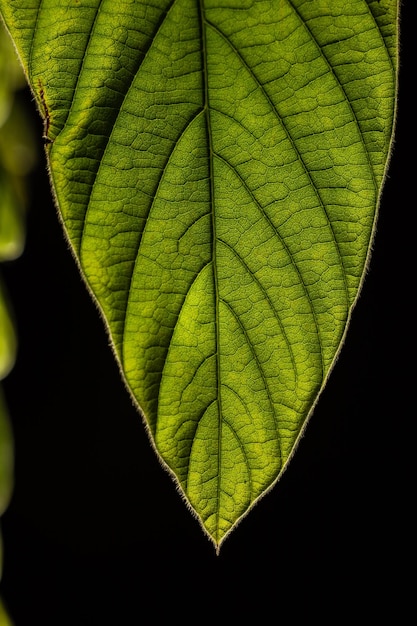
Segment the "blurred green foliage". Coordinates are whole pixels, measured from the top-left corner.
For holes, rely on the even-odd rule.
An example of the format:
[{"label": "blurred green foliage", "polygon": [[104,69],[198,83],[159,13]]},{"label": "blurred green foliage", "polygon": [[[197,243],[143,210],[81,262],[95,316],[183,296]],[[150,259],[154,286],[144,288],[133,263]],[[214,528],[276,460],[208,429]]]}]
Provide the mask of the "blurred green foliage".
[{"label": "blurred green foliage", "polygon": [[[27,203],[27,194],[26,177],[34,165],[36,158],[34,135],[27,115],[16,97],[16,92],[26,86],[26,80],[10,39],[0,21],[0,262],[15,260],[23,251],[25,236],[24,222]],[[3,392],[0,386],[0,516],[5,511],[10,499],[13,482],[13,447],[12,434]],[[16,336],[7,295],[0,275],[0,381],[6,376],[13,366],[16,354]],[[12,625],[0,600],[0,626]],[[2,548],[0,539],[0,576],[2,567]]]},{"label": "blurred green foliage", "polygon": [[35,159],[34,138],[30,121],[15,96],[17,91],[26,85],[26,80],[11,42],[1,24],[0,37],[0,200],[0,261],[16,259],[21,254],[24,244],[24,214],[27,200],[26,193],[25,177],[33,167]]}]

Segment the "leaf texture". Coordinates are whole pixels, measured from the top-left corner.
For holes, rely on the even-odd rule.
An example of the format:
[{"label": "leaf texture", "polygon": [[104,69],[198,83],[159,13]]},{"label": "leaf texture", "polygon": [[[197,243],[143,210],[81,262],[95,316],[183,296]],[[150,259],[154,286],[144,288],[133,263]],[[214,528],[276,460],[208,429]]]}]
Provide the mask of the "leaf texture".
[{"label": "leaf texture", "polygon": [[138,0],[134,1],[0,0],[2,15],[14,39],[44,120],[51,177],[63,223],[85,278],[104,315],[125,380],[144,416],[156,449],[174,476],[209,536],[218,546],[236,523],[277,480],[288,462],[338,353],[364,274],[392,135],[396,84],[397,0]]}]

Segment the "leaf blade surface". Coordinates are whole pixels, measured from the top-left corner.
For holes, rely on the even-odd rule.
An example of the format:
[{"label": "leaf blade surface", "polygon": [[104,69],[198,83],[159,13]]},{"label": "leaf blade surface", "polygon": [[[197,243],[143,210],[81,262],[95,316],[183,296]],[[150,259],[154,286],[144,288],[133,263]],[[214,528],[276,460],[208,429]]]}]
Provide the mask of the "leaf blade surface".
[{"label": "leaf blade surface", "polygon": [[218,545],[258,498],[275,483],[289,459],[337,355],[364,275],[391,138],[396,80],[396,4],[395,0],[335,2],[195,0],[121,2],[116,11],[108,0],[95,0],[77,7],[73,3],[47,0],[36,2],[0,3],[6,22],[14,36],[45,119],[51,175],[64,224],[88,284],[102,309],[126,382],[146,418],[156,449],[176,478],[208,534]]}]

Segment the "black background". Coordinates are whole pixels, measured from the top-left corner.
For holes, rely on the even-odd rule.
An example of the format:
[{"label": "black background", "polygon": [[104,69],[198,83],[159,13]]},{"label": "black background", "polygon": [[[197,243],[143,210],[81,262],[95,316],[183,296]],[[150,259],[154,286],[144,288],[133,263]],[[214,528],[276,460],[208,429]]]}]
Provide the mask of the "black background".
[{"label": "black background", "polygon": [[[121,381],[101,320],[82,282],[61,231],[51,196],[40,144],[40,165],[31,180],[32,200],[27,220],[27,244],[22,258],[2,268],[14,308],[20,344],[17,363],[4,385],[15,436],[16,484],[12,501],[2,520],[5,560],[1,594],[17,626],[79,626],[184,623],[205,624],[229,615],[233,624],[245,618],[256,624],[276,623],[290,611],[296,623],[309,623],[313,611],[337,624],[348,609],[371,612],[393,603],[398,617],[408,595],[406,583],[409,557],[410,457],[407,451],[414,408],[411,364],[415,359],[414,336],[411,332],[415,311],[413,261],[415,201],[412,192],[411,82],[414,48],[411,38],[411,3],[404,3],[400,87],[396,141],[383,196],[371,265],[339,359],[294,458],[282,480],[241,523],[225,543],[218,557],[157,461],[142,424]],[[23,94],[30,112],[34,109],[29,92]]]}]

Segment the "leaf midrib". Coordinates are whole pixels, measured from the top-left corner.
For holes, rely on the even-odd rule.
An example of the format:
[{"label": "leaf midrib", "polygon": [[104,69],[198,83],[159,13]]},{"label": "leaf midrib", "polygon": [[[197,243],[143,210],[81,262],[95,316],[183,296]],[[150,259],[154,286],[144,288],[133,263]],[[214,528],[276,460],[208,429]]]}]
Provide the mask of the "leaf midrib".
[{"label": "leaf midrib", "polygon": [[212,268],[214,288],[214,314],[215,336],[217,402],[218,420],[217,467],[217,483],[216,532],[216,541],[219,537],[220,493],[222,452],[222,427],[223,423],[222,408],[220,362],[219,297],[219,291],[216,252],[217,240],[215,205],[214,176],[214,153],[211,126],[209,95],[208,70],[207,45],[206,29],[208,24],[205,14],[204,0],[198,0],[198,11],[200,24],[201,42],[202,73],[203,81],[203,109],[205,114],[207,138],[209,179],[209,200],[211,208],[212,250]]}]

